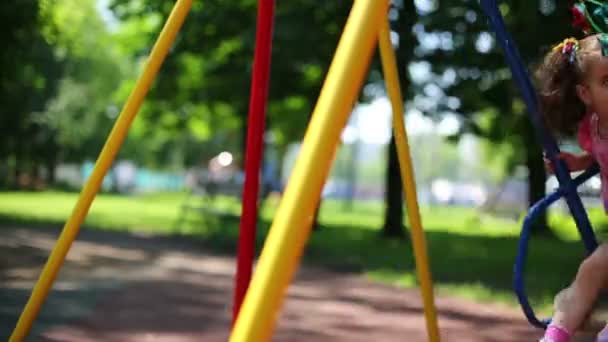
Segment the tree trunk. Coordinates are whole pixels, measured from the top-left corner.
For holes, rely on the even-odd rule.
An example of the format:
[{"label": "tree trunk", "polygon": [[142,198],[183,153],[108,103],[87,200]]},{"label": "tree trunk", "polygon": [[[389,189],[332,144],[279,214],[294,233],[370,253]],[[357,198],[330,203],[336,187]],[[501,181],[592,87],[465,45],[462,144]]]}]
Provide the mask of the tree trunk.
[{"label": "tree trunk", "polygon": [[314,219],[313,217],[312,227],[313,231],[317,231],[322,227],[320,227],[318,219],[319,217],[320,208],[322,204],[322,198],[320,198],[317,206],[314,213]]},{"label": "tree trunk", "polygon": [[40,167],[39,160],[36,158],[32,158],[30,168],[30,182],[28,186],[31,190],[37,190],[40,183],[40,170],[39,165]]},{"label": "tree trunk", "polygon": [[359,141],[357,140],[351,145],[349,161],[348,159],[347,163],[349,164],[347,168],[348,171],[347,176],[347,183],[348,188],[346,198],[344,202],[346,210],[351,211],[353,210],[356,193],[357,181],[357,173],[359,149]]},{"label": "tree trunk", "polygon": [[386,206],[385,211],[384,224],[382,228],[382,236],[387,237],[405,238],[405,227],[403,224],[403,190],[395,140],[395,136],[392,136],[388,149],[388,165],[386,175],[386,181],[385,200]]},{"label": "tree trunk", "polygon": [[[385,187],[385,200],[386,206],[384,224],[382,228],[382,235],[386,237],[395,237],[404,238],[406,229],[403,223],[403,189],[394,134],[392,134],[388,150],[388,156]],[[416,20],[414,1],[405,1],[400,9],[398,19],[394,23],[394,29],[399,35],[399,47],[396,53],[396,60],[400,84],[404,101],[411,83],[406,72],[413,55],[413,51],[412,46],[415,46],[416,40],[412,32],[412,28]],[[393,113],[393,115],[403,115],[403,113]]]},{"label": "tree trunk", "polygon": [[24,146],[20,143],[19,139],[15,139],[16,142],[15,147],[13,177],[13,189],[20,189],[21,187],[20,182],[21,176],[23,172],[25,155],[23,147]]},{"label": "tree trunk", "polygon": [[245,167],[245,157],[247,152],[247,148],[248,126],[248,116],[246,115],[242,117],[240,128],[240,133],[241,153],[240,164],[237,165],[243,170],[244,173]]},{"label": "tree trunk", "polygon": [[17,155],[15,158],[15,162],[13,170],[13,177],[12,175],[13,181],[12,188],[15,189],[20,189],[20,177],[22,173],[22,157]]},{"label": "tree trunk", "polygon": [[[544,167],[544,163],[542,155],[542,151],[536,139],[532,124],[529,120],[526,120],[525,127],[524,141],[526,146],[526,165],[528,169],[528,207],[530,207],[543,198],[545,195],[546,172]],[[547,223],[547,218],[546,211],[543,211],[538,217],[534,223],[532,232],[545,235],[554,235]]]},{"label": "tree trunk", "polygon": [[47,157],[45,165],[47,173],[47,184],[50,186],[54,185],[56,181],[56,172],[57,160],[56,155],[57,151],[54,153]]}]

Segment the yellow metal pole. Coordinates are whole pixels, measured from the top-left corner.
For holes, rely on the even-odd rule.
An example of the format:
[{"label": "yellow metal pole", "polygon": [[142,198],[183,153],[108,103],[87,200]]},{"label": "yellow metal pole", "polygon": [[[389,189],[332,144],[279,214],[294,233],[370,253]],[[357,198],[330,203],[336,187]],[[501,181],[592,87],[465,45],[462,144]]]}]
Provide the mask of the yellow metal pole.
[{"label": "yellow metal pole", "polygon": [[425,238],[422,226],[417,199],[414,173],[409,152],[409,146],[403,118],[403,105],[397,67],[393,48],[390,38],[390,30],[388,21],[383,21],[380,28],[379,45],[386,84],[393,111],[393,126],[404,190],[406,195],[406,202],[408,214],[412,228],[411,232],[418,275],[424,306],[428,337],[431,342],[439,341],[439,334],[436,311],[434,303],[432,279],[428,264],[428,259]]},{"label": "yellow metal pole", "polygon": [[73,242],[96,194],[119,149],[127,134],[130,126],[138,111],[152,83],[191,7],[192,0],[178,0],[173,9],[153,48],[142,74],[138,80],[111,132],[101,152],[94,169],[83,189],[70,217],[66,223],[46,264],[39,278],[10,338],[11,342],[23,341],[30,331],[31,327],[43,304]]},{"label": "yellow metal pole", "polygon": [[370,58],[378,36],[378,28],[381,21],[385,20],[388,7],[388,0],[355,0],[349,17],[308,128],[300,154],[264,246],[255,272],[230,338],[230,342],[260,342],[269,341],[288,285],[292,278],[305,244],[308,239],[315,206],[330,166],[330,160],[338,143],[341,131],[345,125],[366,73]]}]

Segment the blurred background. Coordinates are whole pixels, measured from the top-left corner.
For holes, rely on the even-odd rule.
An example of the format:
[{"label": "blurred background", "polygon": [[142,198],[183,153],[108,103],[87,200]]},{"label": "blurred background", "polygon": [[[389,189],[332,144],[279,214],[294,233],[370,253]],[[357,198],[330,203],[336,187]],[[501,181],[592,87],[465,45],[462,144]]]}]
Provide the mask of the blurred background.
[{"label": "blurred background", "polygon": [[[529,206],[557,187],[556,180],[546,174],[540,149],[519,93],[477,1],[463,0],[393,0],[389,15],[405,103],[405,118],[425,228],[428,233],[431,261],[439,288],[450,293],[517,305],[510,291],[511,272],[521,221]],[[22,0],[0,2],[0,217],[3,223],[26,225],[42,223],[60,227],[68,216],[78,196],[174,2],[166,0]],[[234,254],[238,229],[256,15],[256,1],[196,1],[133,125],[87,219],[86,227],[196,237]],[[391,108],[385,90],[378,53],[374,54],[363,88],[342,135],[330,176],[324,187],[313,236],[305,258],[326,265],[361,271],[380,281],[416,286],[407,223],[391,125]],[[258,243],[260,247],[298,155],[304,133],[353,1],[277,1],[263,163]],[[530,291],[534,304],[548,305],[555,291],[568,282],[583,251],[567,208],[560,202],[535,224],[539,239],[531,256],[539,266],[531,268]],[[553,0],[511,0],[499,5],[526,64],[532,71],[552,45],[575,33],[570,23],[569,2]],[[600,184],[597,176],[580,189],[598,233],[607,223],[598,201]],[[578,151],[574,141],[561,141],[564,150]],[[225,221],[217,219],[226,215],[237,219]]]}]

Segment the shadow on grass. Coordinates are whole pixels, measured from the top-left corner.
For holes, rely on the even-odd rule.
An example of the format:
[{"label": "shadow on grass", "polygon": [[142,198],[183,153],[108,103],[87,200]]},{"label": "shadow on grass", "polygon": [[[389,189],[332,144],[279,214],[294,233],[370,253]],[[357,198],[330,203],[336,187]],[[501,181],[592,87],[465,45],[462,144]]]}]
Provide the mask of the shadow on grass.
[{"label": "shadow on grass", "polygon": [[[455,286],[481,286],[490,291],[500,291],[504,294],[512,292],[512,275],[518,240],[514,237],[490,237],[482,235],[466,235],[444,231],[429,231],[426,235],[433,280],[436,285]],[[337,271],[350,272],[379,273],[384,275],[384,280],[392,282],[408,277],[412,280],[415,275],[415,264],[411,242],[402,240],[389,240],[381,238],[378,231],[361,226],[324,225],[321,229],[313,233],[305,248],[303,262],[325,267]],[[578,242],[567,242],[551,239],[533,238],[530,245],[526,275],[526,288],[533,304],[547,304],[557,292],[568,284],[573,277],[584,253],[582,244]],[[201,249],[223,255],[236,256],[239,218],[232,215],[190,215],[162,234],[161,239],[179,241],[186,240]],[[64,222],[51,222],[23,220],[0,216],[1,225],[16,224],[31,227],[53,227],[60,228]],[[262,220],[258,225],[256,248],[259,254],[271,222]],[[100,226],[93,229],[109,230]]]},{"label": "shadow on grass", "polygon": [[[426,236],[431,270],[434,283],[441,286],[458,286],[471,287],[471,291],[477,291],[480,286],[489,292],[501,292],[511,297],[511,302],[515,303],[516,299],[512,291],[513,269],[518,246],[518,237],[497,237],[441,231],[427,231]],[[411,240],[382,239],[378,231],[369,229],[369,227],[352,225],[346,226],[324,224],[321,229],[312,233],[304,251],[303,262],[325,267],[335,271],[347,272],[383,274],[382,280],[393,282],[404,278],[415,279],[415,262]],[[525,285],[532,305],[551,303],[555,294],[571,282],[584,255],[584,248],[581,242],[563,241],[553,238],[533,237],[530,242],[525,275]],[[204,228],[202,234],[194,233],[208,246],[217,252],[235,255],[237,248],[238,226],[238,218],[220,220],[215,228]],[[256,248],[259,254],[271,222],[261,221],[258,225]]]}]

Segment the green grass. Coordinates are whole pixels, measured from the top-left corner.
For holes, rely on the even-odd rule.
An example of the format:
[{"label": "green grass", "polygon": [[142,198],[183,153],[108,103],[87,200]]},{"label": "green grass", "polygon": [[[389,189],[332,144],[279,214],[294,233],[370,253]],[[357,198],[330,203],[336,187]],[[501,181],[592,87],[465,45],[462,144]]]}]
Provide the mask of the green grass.
[{"label": "green grass", "polygon": [[[520,223],[480,214],[473,209],[434,207],[421,209],[426,235],[433,278],[438,292],[484,301],[495,301],[517,306],[516,300],[511,290],[512,270],[516,253]],[[411,243],[407,241],[382,239],[377,232],[382,223],[383,207],[381,203],[357,202],[349,209],[343,202],[324,201],[320,216],[322,228],[312,234],[305,251],[304,261],[340,270],[361,272],[373,279],[406,287],[416,287],[415,265]],[[218,199],[213,206],[230,215],[220,216],[193,212],[184,218],[179,213],[187,195],[182,193],[131,196],[98,195],[85,222],[85,226],[121,231],[143,231],[171,235],[178,234],[198,238],[219,252],[234,254],[238,232],[239,203],[225,198]],[[546,313],[555,293],[570,282],[584,253],[571,219],[563,215],[551,215],[551,221],[560,239],[534,238],[531,243],[526,275],[526,285],[532,303]],[[60,226],[67,220],[79,194],[58,192],[27,193],[6,192],[0,194],[0,219],[6,222],[31,223],[51,223]],[[258,251],[262,245],[273,216],[276,202],[270,201],[263,207],[257,238]],[[590,215],[596,226],[606,227],[606,219],[601,211],[592,211]]]}]

